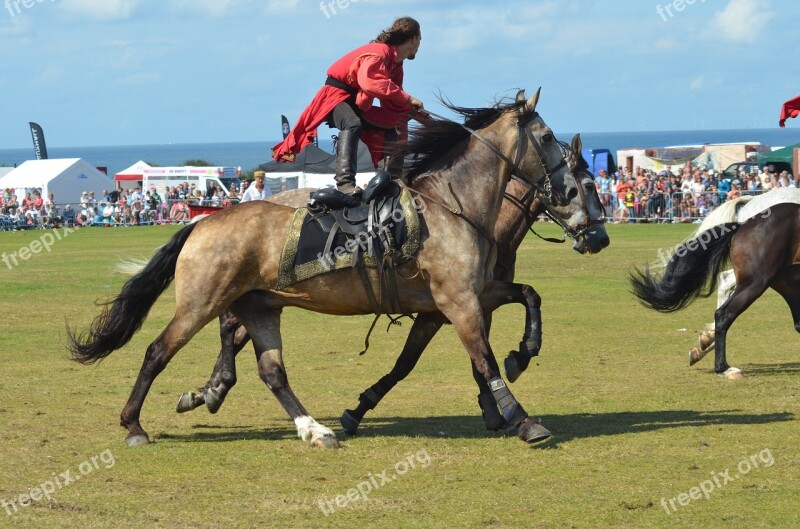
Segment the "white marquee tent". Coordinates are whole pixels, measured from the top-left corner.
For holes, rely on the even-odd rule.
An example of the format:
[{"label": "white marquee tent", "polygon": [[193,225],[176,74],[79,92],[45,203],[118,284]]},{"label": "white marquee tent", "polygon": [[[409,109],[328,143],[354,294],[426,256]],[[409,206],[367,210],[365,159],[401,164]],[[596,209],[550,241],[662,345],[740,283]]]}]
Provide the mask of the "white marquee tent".
[{"label": "white marquee tent", "polygon": [[79,204],[82,191],[94,192],[97,200],[102,200],[104,191],[111,191],[114,187],[114,180],[83,159],[76,158],[64,159],[30,160],[23,163],[18,167],[0,179],[0,188],[4,189],[13,188],[19,200],[23,199],[26,192],[40,189],[44,198],[53,192],[56,204],[63,204],[68,203]]}]

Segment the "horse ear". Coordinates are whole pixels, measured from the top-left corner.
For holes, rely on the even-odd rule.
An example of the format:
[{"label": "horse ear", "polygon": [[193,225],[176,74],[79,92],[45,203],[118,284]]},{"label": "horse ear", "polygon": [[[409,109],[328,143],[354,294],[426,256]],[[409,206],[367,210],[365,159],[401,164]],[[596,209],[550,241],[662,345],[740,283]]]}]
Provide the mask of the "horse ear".
[{"label": "horse ear", "polygon": [[517,94],[515,99],[516,103],[520,103],[524,101],[525,101],[526,98],[524,89],[520,89]]},{"label": "horse ear", "polygon": [[541,87],[539,87],[534,95],[527,101],[526,106],[526,111],[532,112],[535,111],[536,106],[538,102],[541,90]]},{"label": "horse ear", "polygon": [[579,133],[574,136],[572,140],[571,145],[573,152],[577,153],[581,153],[582,149],[582,141]]}]

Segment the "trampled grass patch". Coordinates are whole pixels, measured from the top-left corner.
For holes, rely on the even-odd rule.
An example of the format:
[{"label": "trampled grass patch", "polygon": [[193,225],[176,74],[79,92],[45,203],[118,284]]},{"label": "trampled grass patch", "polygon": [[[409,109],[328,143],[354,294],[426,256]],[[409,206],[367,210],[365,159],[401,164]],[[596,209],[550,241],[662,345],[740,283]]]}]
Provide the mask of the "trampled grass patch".
[{"label": "trampled grass patch", "polygon": [[[149,256],[176,228],[80,229],[11,268],[0,263],[2,317],[0,391],[0,521],[8,527],[370,527],[549,528],[572,527],[800,527],[800,452],[797,423],[800,362],[788,308],[777,295],[769,291],[736,322],[729,334],[729,361],[746,372],[744,381],[725,381],[712,374],[712,358],[688,368],[688,351],[702,325],[712,320],[716,299],[702,299],[682,312],[666,316],[642,309],[628,291],[628,271],[656,259],[658,249],[674,246],[694,228],[686,225],[610,225],[611,246],[596,256],[579,256],[566,245],[552,245],[529,236],[517,257],[518,281],[532,284],[543,297],[544,348],[527,372],[511,388],[518,400],[554,433],[554,438],[533,447],[482,429],[468,358],[452,328],[446,327],[432,342],[415,371],[364,419],[358,436],[345,438],[337,421],[343,409],[356,405],[358,394],[391,368],[411,324],[374,333],[368,354],[358,357],[371,317],[336,318],[288,308],[283,319],[284,355],[292,387],[315,418],[336,430],[345,448],[334,451],[315,451],[296,438],[295,427],[257,376],[253,353],[243,352],[238,363],[239,382],[216,416],[202,408],[180,416],[174,410],[178,395],[205,383],[219,348],[217,329],[211,324],[181,351],[152,386],[141,419],[156,444],[134,449],[126,447],[118,419],[148,346],[170,318],[175,305],[172,288],[166,291],[131,344],[90,368],[69,361],[66,349],[66,324],[84,329],[98,311],[94,301],[116,294],[126,279],[113,271],[118,259]],[[499,360],[518,344],[525,323],[522,308],[510,305],[497,311],[490,341]],[[0,233],[0,254],[18,251],[42,236],[42,232]],[[22,507],[19,496],[51,487],[56,490]],[[348,497],[349,492],[368,482],[372,490]],[[543,225],[542,234],[557,235],[554,226]]]}]

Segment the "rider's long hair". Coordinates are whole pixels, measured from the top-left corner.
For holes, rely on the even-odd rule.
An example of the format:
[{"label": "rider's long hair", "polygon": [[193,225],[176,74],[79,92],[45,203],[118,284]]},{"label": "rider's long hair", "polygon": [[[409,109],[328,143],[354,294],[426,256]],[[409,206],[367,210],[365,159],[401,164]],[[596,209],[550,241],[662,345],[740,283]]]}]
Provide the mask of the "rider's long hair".
[{"label": "rider's long hair", "polygon": [[389,45],[399,45],[404,43],[414,37],[418,36],[421,32],[419,22],[410,17],[402,17],[395,20],[390,28],[384,30],[375,38],[373,42],[382,43]]}]

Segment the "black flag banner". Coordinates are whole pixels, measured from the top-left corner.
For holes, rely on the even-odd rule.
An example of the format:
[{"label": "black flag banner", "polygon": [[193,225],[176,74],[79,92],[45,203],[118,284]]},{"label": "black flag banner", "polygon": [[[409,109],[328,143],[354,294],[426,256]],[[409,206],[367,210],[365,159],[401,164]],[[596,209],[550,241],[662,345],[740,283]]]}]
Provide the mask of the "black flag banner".
[{"label": "black flag banner", "polygon": [[29,122],[34,149],[37,160],[41,160],[48,159],[48,157],[44,134],[42,127],[38,124],[33,122]]},{"label": "black flag banner", "polygon": [[282,114],[281,118],[282,128],[283,139],[286,139],[289,134],[290,130],[290,127],[289,122],[286,116]]}]

